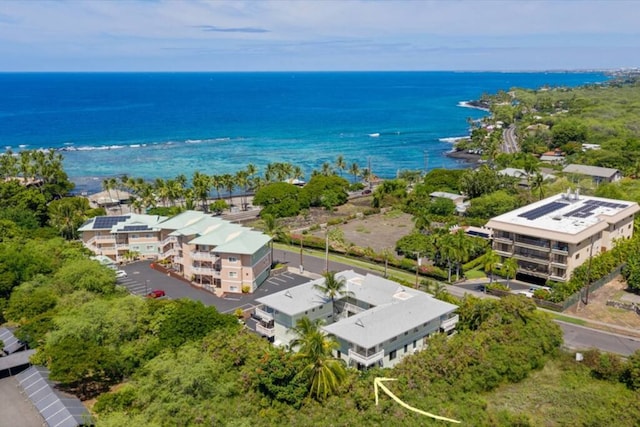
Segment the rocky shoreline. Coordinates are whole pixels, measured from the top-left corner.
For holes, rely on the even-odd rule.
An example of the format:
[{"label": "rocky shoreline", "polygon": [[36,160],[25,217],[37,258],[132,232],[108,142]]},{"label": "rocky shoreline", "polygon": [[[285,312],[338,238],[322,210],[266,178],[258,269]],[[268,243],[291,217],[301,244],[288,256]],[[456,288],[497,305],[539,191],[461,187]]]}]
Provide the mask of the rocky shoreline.
[{"label": "rocky shoreline", "polygon": [[463,161],[469,163],[480,163],[481,159],[481,155],[472,153],[468,153],[467,151],[461,150],[456,151],[450,151],[445,154],[447,157]]}]

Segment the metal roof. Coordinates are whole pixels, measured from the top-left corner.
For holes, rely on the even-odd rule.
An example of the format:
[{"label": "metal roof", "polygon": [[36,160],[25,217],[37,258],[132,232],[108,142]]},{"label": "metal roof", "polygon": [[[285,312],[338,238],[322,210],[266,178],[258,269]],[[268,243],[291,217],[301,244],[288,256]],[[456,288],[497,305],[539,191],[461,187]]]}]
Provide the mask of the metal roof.
[{"label": "metal roof", "polygon": [[89,412],[79,399],[72,397],[67,397],[57,390],[49,380],[49,372],[46,368],[39,366],[32,366],[16,376],[20,387],[42,416],[49,427],[72,427],[93,425],[93,421]]},{"label": "metal roof", "polygon": [[13,353],[18,350],[24,346],[24,344],[16,338],[14,334],[8,329],[4,327],[0,327],[0,339],[3,343],[4,347],[3,348],[4,353],[9,354]]},{"label": "metal roof", "polygon": [[617,173],[621,172],[617,169],[609,168],[577,164],[571,164],[566,166],[563,170],[564,173],[571,173],[582,174],[597,177],[609,178],[613,177]]}]

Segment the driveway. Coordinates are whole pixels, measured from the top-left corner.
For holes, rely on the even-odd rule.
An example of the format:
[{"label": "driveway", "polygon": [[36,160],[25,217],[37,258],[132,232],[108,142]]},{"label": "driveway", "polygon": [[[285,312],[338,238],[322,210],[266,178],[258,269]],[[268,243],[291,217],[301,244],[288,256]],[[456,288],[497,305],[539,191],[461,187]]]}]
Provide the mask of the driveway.
[{"label": "driveway", "polygon": [[186,298],[201,302],[208,306],[215,306],[219,312],[231,314],[238,308],[245,310],[257,306],[255,299],[305,283],[312,279],[304,276],[287,272],[269,278],[252,294],[230,294],[225,297],[220,297],[180,280],[176,279],[151,268],[149,261],[143,261],[120,267],[127,272],[127,277],[118,279],[117,283],[125,287],[133,294],[143,296],[154,289],[160,289],[166,291],[166,298],[176,299]]}]

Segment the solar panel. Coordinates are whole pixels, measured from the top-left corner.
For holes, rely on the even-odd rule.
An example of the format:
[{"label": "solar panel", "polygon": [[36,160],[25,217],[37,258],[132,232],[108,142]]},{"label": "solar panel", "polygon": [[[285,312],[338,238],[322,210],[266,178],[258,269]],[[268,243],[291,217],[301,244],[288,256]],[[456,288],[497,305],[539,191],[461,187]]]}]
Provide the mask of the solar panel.
[{"label": "solar panel", "polygon": [[557,210],[568,205],[566,203],[556,202],[552,202],[545,205],[536,208],[530,211],[522,213],[517,216],[523,217],[529,220],[534,220]]},{"label": "solar panel", "polygon": [[126,220],[130,217],[126,216],[104,216],[102,217],[97,217],[94,222],[93,229],[109,229],[118,223]]},{"label": "solar panel", "polygon": [[576,209],[564,214],[565,217],[587,218],[595,213],[593,211],[599,207],[603,207],[617,209],[622,209],[628,207],[628,205],[624,204],[594,200],[587,200],[583,205]]}]

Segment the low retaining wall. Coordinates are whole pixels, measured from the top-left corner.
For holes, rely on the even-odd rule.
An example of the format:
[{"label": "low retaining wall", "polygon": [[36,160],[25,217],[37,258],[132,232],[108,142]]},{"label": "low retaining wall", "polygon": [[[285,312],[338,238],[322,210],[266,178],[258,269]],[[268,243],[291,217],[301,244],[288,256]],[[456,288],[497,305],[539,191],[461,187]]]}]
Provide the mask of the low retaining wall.
[{"label": "low retaining wall", "polygon": [[633,303],[626,303],[617,301],[609,300],[606,303],[607,306],[611,306],[613,307],[635,312],[636,314],[640,315],[640,305]]},{"label": "low retaining wall", "polygon": [[191,285],[193,284],[187,279],[180,274],[174,271],[168,269],[161,265],[157,263],[151,263],[150,266],[153,269],[168,275],[173,278],[180,280]]}]

